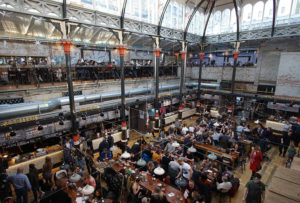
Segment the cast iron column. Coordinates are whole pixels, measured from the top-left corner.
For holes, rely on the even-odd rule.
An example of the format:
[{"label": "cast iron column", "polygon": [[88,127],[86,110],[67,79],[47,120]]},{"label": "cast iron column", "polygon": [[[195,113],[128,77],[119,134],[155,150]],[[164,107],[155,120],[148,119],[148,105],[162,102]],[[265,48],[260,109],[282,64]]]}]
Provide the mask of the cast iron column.
[{"label": "cast iron column", "polygon": [[200,58],[199,74],[198,80],[198,84],[197,97],[198,101],[196,103],[197,110],[200,114],[200,107],[201,91],[201,85],[202,75],[203,59],[205,54],[203,53],[201,53],[199,54]]},{"label": "cast iron column", "polygon": [[159,132],[159,123],[160,125],[159,118],[159,107],[160,109],[159,100],[159,65],[160,55],[161,49],[158,49],[158,48],[154,50],[155,54],[155,81],[156,79],[155,86],[155,106],[154,104],[155,112],[155,121],[154,132],[157,133]]},{"label": "cast iron column", "polygon": [[200,100],[201,94],[201,87],[202,73],[203,59],[205,54],[203,53],[201,53],[199,54],[200,58],[200,64],[199,71],[198,84],[197,99]]},{"label": "cast iron column", "polygon": [[75,107],[74,96],[72,79],[71,68],[71,63],[70,48],[72,44],[72,42],[68,41],[64,41],[61,43],[64,47],[64,50],[66,63],[67,73],[67,80],[68,86],[69,100],[70,112],[72,127],[72,133],[75,134],[77,129],[76,122],[76,116]]},{"label": "cast iron column", "polygon": [[184,71],[186,63],[186,52],[182,51],[180,53],[182,61],[181,73],[180,88],[180,98],[179,102],[181,106],[182,103],[183,92],[184,84]]},{"label": "cast iron column", "polygon": [[[120,56],[120,60],[121,78],[121,112],[122,130],[122,142],[126,143],[127,141],[127,130],[126,117],[125,110],[126,106],[125,99],[125,77],[124,62],[124,58],[126,47],[122,45],[119,45],[118,48]],[[124,150],[126,147],[125,145],[125,147]]]},{"label": "cast iron column", "polygon": [[232,94],[234,91],[235,82],[236,72],[237,61],[239,53],[239,52],[235,52],[233,53],[234,59],[233,70],[232,75],[231,90]]},{"label": "cast iron column", "polygon": [[154,50],[156,58],[155,65],[155,74],[156,72],[155,77],[156,82],[155,85],[155,109],[158,110],[159,108],[159,66],[160,54],[161,50],[160,49],[156,49]]}]

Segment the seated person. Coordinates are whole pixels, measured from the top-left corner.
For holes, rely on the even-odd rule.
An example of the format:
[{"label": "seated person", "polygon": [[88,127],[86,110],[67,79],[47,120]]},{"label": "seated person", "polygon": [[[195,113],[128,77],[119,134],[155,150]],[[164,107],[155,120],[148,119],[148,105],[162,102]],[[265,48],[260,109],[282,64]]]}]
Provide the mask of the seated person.
[{"label": "seated person", "polygon": [[88,173],[84,173],[83,179],[84,183],[89,185],[93,187],[94,187],[95,190],[96,188],[96,182],[93,176],[92,176]]},{"label": "seated person", "polygon": [[203,160],[201,164],[202,165],[204,169],[209,169],[210,168],[212,164],[210,159],[208,158],[204,160]]},{"label": "seated person", "polygon": [[223,193],[227,193],[232,187],[232,185],[230,181],[229,183],[227,176],[223,176],[222,179],[222,183],[218,184],[217,182],[217,190],[223,192]]},{"label": "seated person", "polygon": [[172,153],[175,152],[176,149],[173,145],[172,147],[173,141],[171,140],[172,141],[168,142],[164,150],[168,152],[168,153]]},{"label": "seated person", "polygon": [[147,164],[147,172],[152,175],[154,174],[155,165],[154,164],[152,161],[149,161]]},{"label": "seated person", "polygon": [[108,149],[109,148],[109,144],[107,140],[105,139],[104,138],[102,142],[100,142],[98,150],[99,150],[99,156],[101,153],[101,151],[102,153],[105,148]]},{"label": "seated person", "polygon": [[141,149],[140,143],[139,142],[135,142],[132,146],[130,152],[134,154],[139,153]]},{"label": "seated person", "polygon": [[156,186],[153,193],[152,192],[150,203],[168,203],[168,202],[163,192],[162,192],[160,187],[158,186]]},{"label": "seated person", "polygon": [[74,173],[79,174],[77,175],[83,176],[83,171],[78,165],[75,169]]},{"label": "seated person", "polygon": [[191,136],[190,135],[186,135],[184,139],[184,146],[189,147],[193,146],[192,145]]},{"label": "seated person", "polygon": [[152,160],[158,164],[160,164],[161,159],[160,155],[160,151],[158,150],[157,150],[153,152],[152,156]]},{"label": "seated person", "polygon": [[187,149],[185,156],[185,160],[192,163],[194,162],[194,154],[192,153],[188,150]]},{"label": "seated person", "polygon": [[101,151],[99,159],[102,161],[108,160],[112,159],[113,156],[111,151],[109,150],[106,149],[108,148],[104,148],[102,152]]},{"label": "seated person", "polygon": [[195,190],[196,192],[196,187],[194,181],[190,180],[188,183],[187,187],[184,193],[184,197],[185,199],[192,198],[192,194]]},{"label": "seated person", "polygon": [[169,164],[171,160],[171,154],[169,154],[168,152],[163,155],[160,165],[161,163],[161,167],[165,169],[166,172],[168,169]]},{"label": "seated person", "polygon": [[184,152],[183,148],[181,147],[183,146],[179,146],[176,151],[176,155],[180,157],[181,156],[183,156]]},{"label": "seated person", "polygon": [[140,154],[138,153],[135,154],[133,153],[130,154],[131,156],[129,160],[130,163],[135,164],[136,164],[136,163],[139,159]]},{"label": "seated person", "polygon": [[140,192],[141,194],[142,189],[140,185],[141,181],[141,180],[138,176],[132,186],[132,192],[136,199],[140,198],[139,197]]}]

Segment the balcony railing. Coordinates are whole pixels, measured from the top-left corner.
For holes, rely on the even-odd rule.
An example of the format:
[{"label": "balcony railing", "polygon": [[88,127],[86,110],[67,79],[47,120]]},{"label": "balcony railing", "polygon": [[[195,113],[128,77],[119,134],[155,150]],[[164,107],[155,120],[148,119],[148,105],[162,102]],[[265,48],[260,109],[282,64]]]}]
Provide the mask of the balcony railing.
[{"label": "balcony railing", "polygon": [[[66,67],[62,66],[36,65],[22,66],[18,66],[4,65],[0,67],[0,87],[8,86],[17,88],[21,86],[28,85],[33,85],[39,88],[41,84],[49,83],[49,85],[56,83],[63,82],[67,82],[67,72]],[[71,69],[72,77],[73,81],[92,81],[97,82],[103,80],[120,80],[120,67],[94,66],[86,65],[88,66],[72,66]],[[154,68],[151,66],[125,66],[125,78],[132,79],[142,78],[149,77],[153,77],[154,72]],[[160,66],[159,71],[160,71],[159,76],[177,76],[177,66],[171,66]]]}]

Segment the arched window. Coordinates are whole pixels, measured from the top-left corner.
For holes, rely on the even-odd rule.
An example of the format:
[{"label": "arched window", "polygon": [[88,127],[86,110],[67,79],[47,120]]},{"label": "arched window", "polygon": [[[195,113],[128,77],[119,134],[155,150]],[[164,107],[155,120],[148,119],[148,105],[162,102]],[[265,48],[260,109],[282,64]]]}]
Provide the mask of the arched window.
[{"label": "arched window", "polygon": [[[110,13],[117,15],[120,15],[120,11],[123,4],[123,0],[120,1],[116,0],[94,0],[93,2],[94,8],[95,10],[99,10],[103,12]],[[71,0],[73,1],[75,0]]]},{"label": "arched window", "polygon": [[225,33],[229,32],[230,18],[230,9],[226,9],[222,12],[222,16],[221,29],[221,33]]},{"label": "arched window", "polygon": [[291,24],[300,22],[300,0],[294,0],[293,2],[291,14],[290,21]]},{"label": "arched window", "polygon": [[213,34],[220,34],[221,22],[221,11],[216,11],[213,18]]},{"label": "arched window", "polygon": [[198,34],[201,35],[203,34],[204,27],[205,25],[205,21],[204,14],[205,13],[201,12],[199,17],[200,17],[199,23],[199,27]]},{"label": "arched window", "polygon": [[236,32],[237,31],[236,27],[237,29],[236,24],[236,12],[234,8],[231,10],[230,28],[230,32]]},{"label": "arched window", "polygon": [[268,0],[265,5],[263,20],[263,24],[261,25],[264,27],[270,27],[272,25],[273,13],[273,2],[272,0]]},{"label": "arched window", "polygon": [[171,1],[168,6],[163,20],[163,26],[175,29],[178,29],[182,30],[183,28],[183,3],[179,3],[175,1]]},{"label": "arched window", "polygon": [[208,23],[206,31],[206,35],[212,35],[213,33],[213,26],[214,18],[214,14],[213,12],[210,16],[209,20],[208,18],[209,14],[206,15],[206,20],[208,20]]},{"label": "arched window", "polygon": [[249,30],[250,28],[252,13],[252,5],[250,4],[248,4],[244,6],[243,9],[242,17],[241,22],[242,27],[240,28],[243,30]]},{"label": "arched window", "polygon": [[261,25],[262,20],[263,16],[264,8],[264,3],[261,1],[260,1],[256,3],[253,8],[253,13],[251,26],[253,30],[254,29],[259,28]]},{"label": "arched window", "polygon": [[289,20],[289,17],[291,8],[292,0],[280,0],[279,3],[277,13],[276,20],[276,24],[288,24]]}]

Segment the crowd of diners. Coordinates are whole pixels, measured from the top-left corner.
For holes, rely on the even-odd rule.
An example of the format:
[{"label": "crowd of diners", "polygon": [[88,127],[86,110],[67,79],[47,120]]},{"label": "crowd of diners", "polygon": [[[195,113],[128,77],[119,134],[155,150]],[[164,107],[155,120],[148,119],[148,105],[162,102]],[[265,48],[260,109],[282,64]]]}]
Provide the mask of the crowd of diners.
[{"label": "crowd of diners", "polygon": [[[32,190],[35,201],[46,202],[72,202],[77,197],[71,192],[76,186],[70,184],[70,179],[79,178],[81,186],[88,185],[92,187],[92,192],[88,195],[87,202],[97,202],[104,199],[114,202],[168,202],[164,188],[156,185],[153,191],[149,191],[140,184],[144,179],[143,174],[160,179],[164,184],[173,186],[181,192],[182,197],[178,197],[178,201],[211,203],[212,195],[231,196],[236,192],[239,186],[239,181],[234,175],[234,169],[231,164],[224,162],[222,157],[217,154],[208,154],[194,147],[197,143],[207,146],[216,146],[218,150],[228,154],[235,153],[240,154],[234,166],[238,167],[245,163],[245,158],[250,156],[250,168],[252,172],[251,180],[247,183],[244,198],[248,202],[261,202],[264,198],[264,186],[260,179],[261,162],[266,155],[267,143],[274,138],[271,128],[266,129],[261,123],[255,130],[251,130],[249,125],[244,122],[237,123],[232,114],[224,114],[214,119],[209,112],[203,110],[196,120],[189,125],[178,119],[171,125],[160,130],[159,134],[153,135],[150,141],[143,137],[139,139],[131,146],[124,147],[123,152],[131,155],[124,158],[121,154],[113,155],[114,139],[110,133],[105,133],[103,141],[99,145],[98,150],[99,154],[96,158],[90,139],[81,137],[84,148],[80,150],[78,141],[67,137],[64,142],[64,159],[59,171],[53,174],[53,166],[50,158],[46,157],[42,172],[42,178],[40,178],[34,165],[30,165],[28,177],[23,174],[23,168],[19,168],[17,174],[8,176],[8,180],[13,184],[18,201],[23,197],[24,201],[28,198],[27,192]],[[289,157],[293,158],[293,143],[289,148],[292,132],[287,129],[281,141],[280,153],[284,156],[287,151]],[[129,164],[132,170],[125,170],[117,171],[110,165],[111,161],[116,161],[124,165]],[[247,154],[242,140],[252,140],[252,150]],[[103,163],[104,172],[99,171],[99,163]],[[159,175],[155,170],[159,168],[164,170]],[[176,140],[183,140],[179,144]],[[103,132],[103,128],[98,130]]]}]

